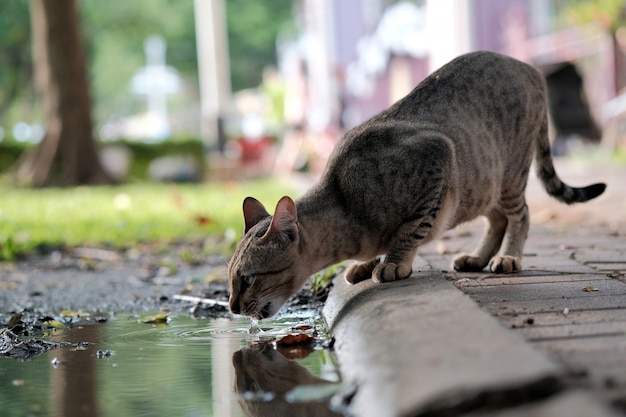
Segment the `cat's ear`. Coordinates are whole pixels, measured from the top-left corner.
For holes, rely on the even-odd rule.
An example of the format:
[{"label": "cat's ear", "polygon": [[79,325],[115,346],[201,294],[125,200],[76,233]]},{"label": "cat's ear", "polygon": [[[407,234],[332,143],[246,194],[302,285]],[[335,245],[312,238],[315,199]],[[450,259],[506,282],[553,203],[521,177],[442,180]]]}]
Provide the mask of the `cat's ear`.
[{"label": "cat's ear", "polygon": [[276,208],[270,227],[268,230],[267,235],[271,235],[277,233],[289,236],[291,240],[294,240],[297,233],[297,213],[294,201],[289,196],[284,196],[278,201]]},{"label": "cat's ear", "polygon": [[244,234],[248,232],[249,229],[265,218],[269,217],[270,215],[266,210],[262,203],[252,197],[245,197],[243,204],[243,211],[244,215],[245,227]]}]

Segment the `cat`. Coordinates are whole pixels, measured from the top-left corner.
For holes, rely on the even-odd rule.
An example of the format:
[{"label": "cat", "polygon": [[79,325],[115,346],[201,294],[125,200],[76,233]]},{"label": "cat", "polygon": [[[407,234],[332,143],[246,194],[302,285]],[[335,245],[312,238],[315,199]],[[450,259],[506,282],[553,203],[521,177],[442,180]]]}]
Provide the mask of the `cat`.
[{"label": "cat", "polygon": [[319,181],[296,202],[287,196],[279,199],[273,216],[254,198],[248,197],[243,201],[244,234],[229,263],[230,305],[231,312],[261,319],[274,315],[289,297],[301,288],[309,275],[340,261],[350,259],[362,261],[349,266],[344,277],[352,284],[371,278],[378,283],[408,278],[412,272],[412,262],[419,246],[431,241],[447,230],[482,215],[488,220],[482,239],[474,253],[457,255],[451,266],[458,271],[478,271],[487,266],[494,273],[509,273],[522,270],[521,258],[529,227],[529,217],[524,195],[533,155],[538,175],[549,195],[567,204],[588,201],[605,191],[605,184],[600,183],[581,188],[573,188],[563,183],[554,170],[548,134],[547,103],[545,81],[536,68],[509,57],[491,52],[479,51],[460,56],[430,75],[405,97],[361,125],[349,130],[337,144]]},{"label": "cat", "polygon": [[307,369],[296,362],[287,358],[272,347],[271,343],[265,343],[247,348],[243,348],[233,354],[232,362],[235,372],[235,383],[234,388],[241,406],[247,416],[277,416],[285,417],[300,416],[338,417],[341,415],[329,410],[329,399],[324,399],[308,401],[289,401],[289,392],[300,386],[324,385],[332,382],[312,375]]}]

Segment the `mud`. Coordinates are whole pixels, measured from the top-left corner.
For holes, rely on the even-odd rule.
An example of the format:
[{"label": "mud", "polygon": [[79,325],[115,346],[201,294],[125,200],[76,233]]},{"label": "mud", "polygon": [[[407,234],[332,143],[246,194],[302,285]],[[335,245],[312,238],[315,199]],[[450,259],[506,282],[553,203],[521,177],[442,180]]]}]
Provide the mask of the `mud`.
[{"label": "mud", "polygon": [[[227,260],[223,255],[203,253],[202,243],[179,243],[171,245],[144,245],[125,251],[117,251],[107,248],[45,248],[15,263],[0,264],[0,355],[25,359],[35,357],[58,345],[39,339],[55,330],[105,322],[120,314],[127,316],[149,313],[161,313],[165,315],[187,315],[194,318],[232,318],[228,308]],[[306,287],[288,302],[283,311],[289,313],[319,309],[328,291],[316,295]]]},{"label": "mud", "polygon": [[[116,251],[105,248],[79,248],[47,250],[30,256],[15,263],[0,264],[0,320],[6,323],[9,316],[21,311],[32,311],[42,314],[53,315],[65,310],[96,312],[101,315],[114,314],[121,312],[164,311],[187,312],[203,317],[225,316],[229,314],[224,305],[228,298],[227,271],[227,259],[224,255],[203,253],[202,243],[181,243],[169,245],[144,245],[125,251]],[[289,302],[292,309],[307,308],[325,296],[316,296],[306,289]],[[195,303],[188,300],[195,298],[210,299],[223,302],[219,304]],[[190,297],[175,297],[175,295],[185,295]]]}]

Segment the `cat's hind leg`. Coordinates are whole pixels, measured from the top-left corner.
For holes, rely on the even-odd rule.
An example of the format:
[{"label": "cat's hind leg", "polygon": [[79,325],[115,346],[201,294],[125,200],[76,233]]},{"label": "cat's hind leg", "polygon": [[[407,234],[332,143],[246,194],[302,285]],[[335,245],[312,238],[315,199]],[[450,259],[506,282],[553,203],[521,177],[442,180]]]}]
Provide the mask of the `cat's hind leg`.
[{"label": "cat's hind leg", "polygon": [[489,262],[492,257],[497,253],[501,246],[507,227],[508,221],[506,215],[495,209],[486,215],[487,225],[480,242],[476,249],[470,254],[463,253],[454,258],[452,265],[453,269],[457,271],[464,271],[468,272],[475,271],[481,271]]},{"label": "cat's hind leg", "polygon": [[349,266],[345,274],[345,278],[348,283],[353,284],[366,280],[371,278],[374,270],[376,266],[380,263],[380,258],[376,258],[366,262],[356,263]]},{"label": "cat's hind leg", "polygon": [[528,208],[525,202],[525,199],[522,193],[521,199],[518,200],[516,204],[509,205],[504,211],[508,221],[501,248],[498,255],[494,256],[489,263],[489,271],[497,273],[509,273],[518,271],[522,269],[522,265],[521,261],[523,253],[523,248],[528,235],[529,225],[529,217]]}]

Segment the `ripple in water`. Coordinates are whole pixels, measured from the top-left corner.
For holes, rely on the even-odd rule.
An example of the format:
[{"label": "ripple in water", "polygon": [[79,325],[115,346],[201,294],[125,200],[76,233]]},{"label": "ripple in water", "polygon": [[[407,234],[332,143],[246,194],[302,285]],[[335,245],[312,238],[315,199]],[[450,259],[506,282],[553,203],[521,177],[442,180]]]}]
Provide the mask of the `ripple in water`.
[{"label": "ripple in water", "polygon": [[253,334],[258,334],[263,332],[263,331],[259,326],[259,320],[255,318],[251,318],[250,321],[251,321],[250,328],[249,327],[248,333]]}]

